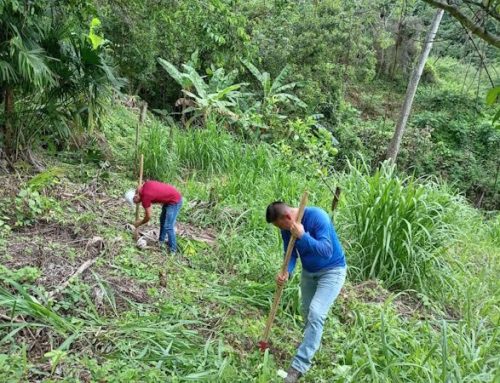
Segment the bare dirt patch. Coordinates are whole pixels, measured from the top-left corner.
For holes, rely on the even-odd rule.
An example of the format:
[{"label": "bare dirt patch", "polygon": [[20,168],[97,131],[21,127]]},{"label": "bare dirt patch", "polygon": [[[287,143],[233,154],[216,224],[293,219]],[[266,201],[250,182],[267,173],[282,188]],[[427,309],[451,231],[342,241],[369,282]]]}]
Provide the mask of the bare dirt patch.
[{"label": "bare dirt patch", "polygon": [[46,224],[38,222],[33,226],[16,230],[10,235],[6,248],[6,254],[0,257],[0,262],[9,269],[16,270],[27,266],[38,267],[43,275],[39,278],[36,283],[50,289],[57,286],[68,278],[82,262],[99,254],[103,246],[102,241],[91,235],[90,230],[81,227],[77,228],[68,225],[64,226],[54,223]]}]

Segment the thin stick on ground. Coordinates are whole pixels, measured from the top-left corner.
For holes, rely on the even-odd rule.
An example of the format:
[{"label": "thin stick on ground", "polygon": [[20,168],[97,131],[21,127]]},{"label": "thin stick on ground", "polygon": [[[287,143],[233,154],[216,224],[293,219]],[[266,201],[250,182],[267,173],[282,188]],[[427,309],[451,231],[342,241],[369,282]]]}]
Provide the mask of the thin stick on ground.
[{"label": "thin stick on ground", "polygon": [[83,263],[67,280],[53,291],[48,294],[49,299],[50,298],[62,291],[69,285],[72,280],[84,272],[97,261],[98,257],[87,260]]},{"label": "thin stick on ground", "polygon": [[0,319],[2,319],[8,321],[18,323],[26,323],[26,322],[20,319],[13,317],[11,318],[10,316],[0,313]]}]

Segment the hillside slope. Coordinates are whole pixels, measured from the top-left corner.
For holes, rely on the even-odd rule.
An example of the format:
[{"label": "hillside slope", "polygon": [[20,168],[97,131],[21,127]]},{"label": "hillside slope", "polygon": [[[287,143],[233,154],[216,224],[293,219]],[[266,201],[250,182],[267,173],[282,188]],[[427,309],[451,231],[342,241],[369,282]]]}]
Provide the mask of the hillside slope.
[{"label": "hillside slope", "polygon": [[[105,137],[111,148],[107,154],[98,145],[85,156],[80,153],[42,154],[48,169],[35,177],[20,166],[16,175],[2,176],[0,235],[0,380],[7,382],[27,381],[104,382],[279,382],[278,369],[286,369],[301,335],[298,275],[286,286],[282,308],[273,328],[270,353],[261,354],[257,349],[274,289],[274,276],[280,265],[281,245],[277,231],[266,225],[263,215],[266,204],[280,198],[295,204],[306,187],[311,193],[311,203],[329,209],[332,185],[341,184],[345,191],[334,219],[347,253],[350,268],[349,280],[327,321],[321,349],[305,382],[423,382],[436,381],[493,382],[500,377],[498,326],[499,219],[484,223],[482,217],[459,198],[451,195],[442,187],[426,183],[422,190],[437,190],[429,198],[440,198],[455,235],[434,246],[438,270],[420,270],[428,289],[404,289],[404,281],[381,281],[363,277],[362,264],[371,254],[356,233],[362,223],[349,220],[360,210],[363,182],[406,182],[390,175],[373,178],[354,171],[325,179],[316,176],[311,164],[264,145],[250,146],[214,129],[186,131],[170,128],[150,118],[141,134],[146,157],[146,176],[170,182],[182,189],[186,202],[179,216],[180,255],[173,257],[163,252],[153,243],[159,211],[142,233],[152,239],[146,249],[137,249],[128,226],[135,214],[122,200],[123,191],[135,184],[131,167],[137,115],[117,106],[106,122]],[[434,279],[438,274],[449,273],[442,281]],[[88,268],[73,277],[83,265]]]}]

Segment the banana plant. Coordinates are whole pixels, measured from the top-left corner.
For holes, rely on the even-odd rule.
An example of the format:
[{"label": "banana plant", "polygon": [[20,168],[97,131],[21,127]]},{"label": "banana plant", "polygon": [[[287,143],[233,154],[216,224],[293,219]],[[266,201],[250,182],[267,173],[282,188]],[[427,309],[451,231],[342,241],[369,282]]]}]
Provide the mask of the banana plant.
[{"label": "banana plant", "polygon": [[294,94],[287,92],[294,89],[298,86],[298,82],[285,83],[286,78],[290,75],[290,65],[285,66],[274,80],[272,80],[270,74],[264,71],[261,71],[251,63],[247,61],[243,61],[243,63],[251,73],[258,81],[260,83],[262,100],[261,101],[262,109],[265,110],[269,108],[276,109],[279,105],[290,104],[305,108],[308,106]]},{"label": "banana plant", "polygon": [[252,125],[250,129],[256,131],[261,138],[272,137],[276,129],[280,130],[288,116],[283,113],[283,109],[297,107],[305,109],[307,105],[295,95],[290,92],[298,86],[298,82],[291,82],[287,83],[286,80],[290,73],[290,68],[288,65],[283,68],[276,78],[272,79],[269,73],[265,71],[260,71],[256,66],[249,62],[242,60],[243,63],[258,82],[261,88],[252,107],[248,109],[242,122],[242,126]]},{"label": "banana plant", "polygon": [[224,72],[220,70],[214,71],[212,77],[218,78],[221,81],[211,81],[207,82],[193,67],[187,64],[182,65],[183,71],[179,71],[175,66],[166,60],[159,58],[158,61],[166,71],[182,88],[183,98],[179,98],[176,103],[177,105],[181,104],[188,107],[182,110],[183,115],[190,113],[194,113],[185,126],[190,126],[192,122],[201,117],[205,127],[210,116],[221,117],[229,117],[232,121],[236,121],[240,117],[232,109],[237,106],[237,100],[245,94],[239,90],[246,84],[242,83],[227,85],[227,81],[222,80]]}]

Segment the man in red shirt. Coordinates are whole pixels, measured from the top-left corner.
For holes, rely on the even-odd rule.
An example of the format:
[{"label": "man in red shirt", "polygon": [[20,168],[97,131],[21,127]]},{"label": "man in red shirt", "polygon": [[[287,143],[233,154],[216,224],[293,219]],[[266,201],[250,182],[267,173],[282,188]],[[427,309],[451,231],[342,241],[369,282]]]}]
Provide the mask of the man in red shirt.
[{"label": "man in red shirt", "polygon": [[160,218],[160,230],[159,239],[160,245],[164,243],[168,233],[168,247],[171,253],[175,253],[177,250],[175,230],[175,225],[177,216],[182,205],[183,200],[179,191],[171,185],[157,181],[147,181],[141,187],[136,190],[130,190],[126,193],[125,197],[132,205],[141,203],[145,211],[144,219],[136,221],[134,225],[136,228],[150,221],[152,213],[152,204],[162,204],[162,212]]}]

